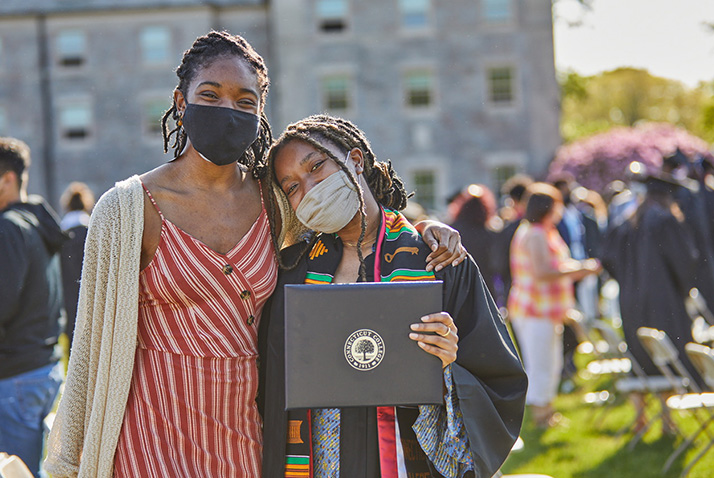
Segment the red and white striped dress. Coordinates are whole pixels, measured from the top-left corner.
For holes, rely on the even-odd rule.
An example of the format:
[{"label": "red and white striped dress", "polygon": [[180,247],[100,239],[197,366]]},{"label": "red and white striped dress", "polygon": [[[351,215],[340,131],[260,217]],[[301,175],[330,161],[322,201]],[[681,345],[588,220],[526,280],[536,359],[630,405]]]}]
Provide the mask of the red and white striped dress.
[{"label": "red and white striped dress", "polygon": [[140,274],[140,294],[137,349],[131,387],[115,458],[115,478],[184,477],[190,478],[241,477],[252,478],[261,476],[262,440],[261,421],[255,403],[258,384],[257,363],[257,332],[263,305],[277,284],[277,267],[265,209],[239,243],[226,254],[220,254],[166,220],[147,189],[147,193],[162,218],[161,238],[153,260]]}]

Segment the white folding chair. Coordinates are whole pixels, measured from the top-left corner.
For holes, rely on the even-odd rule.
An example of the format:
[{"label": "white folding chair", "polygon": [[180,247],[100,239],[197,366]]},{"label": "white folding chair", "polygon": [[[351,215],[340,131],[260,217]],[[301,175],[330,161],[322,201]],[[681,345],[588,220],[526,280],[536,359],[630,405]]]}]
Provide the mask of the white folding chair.
[{"label": "white folding chair", "polygon": [[[669,409],[680,411],[690,411],[700,425],[697,431],[688,437],[683,434],[679,428],[675,426],[676,431],[683,437],[683,441],[680,445],[668,458],[663,467],[663,472],[667,472],[678,456],[691,445],[699,434],[705,432],[714,417],[709,406],[714,404],[714,394],[704,394],[696,382],[680,360],[678,351],[665,332],[660,330],[644,327],[640,327],[637,332],[638,338],[656,366],[668,380],[681,386],[676,387],[677,395],[668,398],[666,404]],[[683,471],[681,476],[686,476],[698,459],[697,457],[688,464]],[[709,433],[710,439],[714,438]]]},{"label": "white folding chair", "polygon": [[714,342],[714,317],[705,300],[696,288],[690,290],[689,296],[685,300],[685,306],[688,314],[692,321],[692,325],[691,329],[693,338],[697,343],[704,344],[709,344]]},{"label": "white folding chair", "polygon": [[[603,320],[596,320],[593,324],[593,328],[607,344],[608,356],[630,366],[622,365],[623,371],[629,369],[628,373],[623,373],[621,378],[615,379],[614,386],[616,393],[625,394],[637,393],[642,395],[644,400],[644,425],[633,436],[628,444],[628,449],[633,449],[649,429],[659,420],[663,418],[663,410],[666,405],[660,393],[674,390],[667,377],[659,376],[649,376],[645,374],[637,361],[630,351],[625,341],[611,324]],[[659,412],[647,414],[647,409],[651,408],[648,404],[648,396],[656,399],[660,406]],[[636,416],[632,422],[621,429],[619,435],[634,428],[638,421]],[[608,391],[599,392],[606,400]]]},{"label": "white folding chair", "polygon": [[[708,418],[700,423],[699,428],[682,443],[668,459],[663,470],[667,471],[676,458],[694,442],[702,433],[706,432],[709,439],[695,457],[691,459],[683,471],[681,476],[686,476],[692,468],[714,445],[714,437],[707,429],[714,420],[714,392],[704,392],[670,397],[667,402],[671,409],[686,410],[704,410],[709,414]],[[714,390],[714,352],[711,348],[701,344],[689,343],[684,346],[686,354],[710,390]]]}]

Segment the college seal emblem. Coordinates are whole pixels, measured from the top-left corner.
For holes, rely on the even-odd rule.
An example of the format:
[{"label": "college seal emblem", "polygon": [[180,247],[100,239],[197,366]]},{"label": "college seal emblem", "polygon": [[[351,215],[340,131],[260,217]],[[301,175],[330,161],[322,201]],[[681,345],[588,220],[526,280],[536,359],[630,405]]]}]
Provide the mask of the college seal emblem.
[{"label": "college seal emblem", "polygon": [[344,350],[344,354],[347,361],[354,369],[361,371],[367,371],[372,370],[378,366],[384,357],[385,351],[384,341],[380,335],[374,331],[369,329],[360,329],[350,334],[345,343]]}]

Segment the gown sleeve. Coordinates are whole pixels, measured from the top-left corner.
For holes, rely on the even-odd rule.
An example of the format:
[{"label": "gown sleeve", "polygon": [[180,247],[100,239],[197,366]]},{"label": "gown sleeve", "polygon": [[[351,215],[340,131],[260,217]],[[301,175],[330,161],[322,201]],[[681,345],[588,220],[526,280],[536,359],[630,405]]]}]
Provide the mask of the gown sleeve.
[{"label": "gown sleeve", "polygon": [[458,327],[459,347],[456,361],[451,366],[451,376],[455,390],[456,402],[462,416],[477,477],[491,477],[500,467],[508,455],[520,432],[524,411],[527,380],[525,372],[504,322],[475,262],[470,257],[456,267],[448,267],[437,273],[437,279],[444,281],[443,309],[450,313]]}]

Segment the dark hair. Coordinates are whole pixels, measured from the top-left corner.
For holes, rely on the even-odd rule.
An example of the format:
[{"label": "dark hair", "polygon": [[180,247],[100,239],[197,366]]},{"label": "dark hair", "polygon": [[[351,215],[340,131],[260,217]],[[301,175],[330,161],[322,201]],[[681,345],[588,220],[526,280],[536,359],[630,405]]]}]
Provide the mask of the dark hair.
[{"label": "dark hair", "polygon": [[529,176],[522,174],[516,174],[504,182],[501,188],[501,193],[510,197],[516,202],[520,202],[523,198],[523,196],[528,186],[533,183],[533,179]]},{"label": "dark hair", "polygon": [[72,182],[63,193],[60,202],[66,211],[82,211],[91,212],[94,205],[94,195],[90,188],[83,182]]},{"label": "dark hair", "polygon": [[563,203],[562,195],[558,189],[548,183],[536,182],[527,188],[526,193],[526,209],[524,218],[531,223],[540,223],[553,208],[556,203]]},{"label": "dark hair", "polygon": [[[272,131],[264,112],[264,108],[270,83],[266,64],[263,59],[243,37],[223,31],[211,31],[206,35],[197,38],[189,50],[184,52],[181,63],[176,70],[179,81],[177,88],[187,100],[189,87],[199,70],[218,58],[235,55],[243,59],[256,75],[261,95],[260,122],[258,138],[238,161],[249,168],[255,178],[264,177],[266,171],[264,159],[266,151],[272,142]],[[181,125],[179,114],[174,100],[171,108],[165,112],[161,120],[164,152],[168,152],[170,146],[174,151],[174,159],[180,155],[186,144],[187,136]],[[173,129],[169,129],[168,122],[169,118],[173,119],[176,125]],[[173,144],[169,145],[171,138],[175,134]]]},{"label": "dark hair", "polygon": [[[363,131],[348,120],[327,115],[314,115],[289,125],[269,150],[267,162],[271,176],[275,181],[274,160],[281,148],[291,141],[296,140],[304,141],[324,153],[338,164],[346,173],[354,185],[360,190],[356,179],[345,163],[334,155],[323,143],[328,142],[337,147],[345,154],[355,148],[360,148],[364,157],[364,176],[370,190],[378,203],[387,208],[401,210],[406,207],[408,197],[403,182],[393,169],[390,161],[378,161]],[[360,277],[364,278],[365,268],[361,250],[361,246],[366,230],[366,219],[364,213],[364,198],[360,193],[361,233],[357,243],[357,250],[360,261]],[[269,211],[272,225],[275,221],[276,199],[271,197]],[[288,269],[294,268],[300,257],[293,264],[287,265],[279,261],[281,267]],[[278,251],[277,237],[272,227],[274,245]]]},{"label": "dark hair", "polygon": [[23,179],[23,173],[29,168],[31,161],[30,154],[30,150],[27,144],[18,139],[9,137],[0,137],[0,175],[4,174],[9,171],[13,171],[17,177],[18,187],[22,187]]},{"label": "dark hair", "polygon": [[495,215],[496,209],[496,202],[493,194],[488,187],[482,184],[471,184],[461,193],[460,197],[453,201],[452,214],[453,219],[459,222],[464,221],[481,226],[485,226],[488,221]]}]

